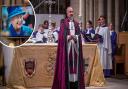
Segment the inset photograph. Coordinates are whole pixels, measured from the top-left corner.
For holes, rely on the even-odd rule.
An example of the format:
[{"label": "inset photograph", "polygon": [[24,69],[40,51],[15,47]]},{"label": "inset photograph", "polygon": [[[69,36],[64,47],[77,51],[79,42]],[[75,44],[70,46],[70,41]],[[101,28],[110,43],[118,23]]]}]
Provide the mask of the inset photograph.
[{"label": "inset photograph", "polygon": [[29,0],[23,0],[19,2],[20,1],[12,2],[7,2],[10,0],[3,0],[2,3],[2,5],[0,7],[1,12],[0,19],[1,26],[0,31],[0,41],[7,46],[12,47],[20,46],[21,45],[27,41],[31,35],[34,29],[35,22],[35,18],[33,6],[31,4]]}]

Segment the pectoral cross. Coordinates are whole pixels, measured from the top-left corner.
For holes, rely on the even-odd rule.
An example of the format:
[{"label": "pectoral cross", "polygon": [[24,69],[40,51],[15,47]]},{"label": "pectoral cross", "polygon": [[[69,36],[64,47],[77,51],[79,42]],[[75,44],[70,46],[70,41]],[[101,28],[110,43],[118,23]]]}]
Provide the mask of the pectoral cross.
[{"label": "pectoral cross", "polygon": [[74,22],[71,20],[69,23],[70,35],[75,35],[75,29]]}]

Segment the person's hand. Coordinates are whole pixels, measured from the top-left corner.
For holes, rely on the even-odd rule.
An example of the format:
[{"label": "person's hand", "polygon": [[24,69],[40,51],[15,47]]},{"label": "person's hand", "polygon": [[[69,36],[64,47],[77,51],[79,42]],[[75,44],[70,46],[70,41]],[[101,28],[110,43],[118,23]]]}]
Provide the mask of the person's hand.
[{"label": "person's hand", "polygon": [[70,35],[69,36],[68,34],[67,39],[69,42],[72,38],[72,36]]},{"label": "person's hand", "polygon": [[68,35],[68,41],[73,40],[76,44],[77,40],[76,36],[72,35]]},{"label": "person's hand", "polygon": [[72,36],[72,38],[76,44],[77,40],[76,36]]}]

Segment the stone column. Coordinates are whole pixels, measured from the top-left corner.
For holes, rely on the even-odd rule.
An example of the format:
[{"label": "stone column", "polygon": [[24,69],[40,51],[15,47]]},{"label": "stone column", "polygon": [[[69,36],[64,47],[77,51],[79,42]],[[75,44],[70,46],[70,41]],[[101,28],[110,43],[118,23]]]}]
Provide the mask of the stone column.
[{"label": "stone column", "polygon": [[73,8],[74,12],[74,18],[78,20],[79,12],[79,0],[71,0],[71,5],[69,5]]},{"label": "stone column", "polygon": [[89,19],[89,0],[86,0],[86,7],[85,5],[86,9],[86,23]]},{"label": "stone column", "polygon": [[79,21],[79,17],[81,14],[82,18],[82,23],[84,28],[85,26],[85,18],[86,20],[85,15],[85,0],[71,0],[71,6],[73,7],[74,11],[74,18],[78,21]]},{"label": "stone column", "polygon": [[97,19],[99,18],[98,11],[98,0],[94,0],[94,27],[98,26],[97,25]]},{"label": "stone column", "polygon": [[104,0],[98,0],[98,5],[99,3],[98,8],[98,14],[99,12],[98,16],[104,15]]},{"label": "stone column", "polygon": [[119,0],[115,0],[115,30],[118,34],[119,30]]},{"label": "stone column", "polygon": [[94,15],[94,5],[93,0],[89,0],[89,20],[93,21]]},{"label": "stone column", "polygon": [[107,0],[107,21],[108,23],[112,22],[112,0]]},{"label": "stone column", "polygon": [[80,3],[82,3],[78,5],[82,5],[79,7],[82,9],[78,9],[82,11],[81,16],[82,14],[82,27],[85,28],[85,24],[86,22],[85,21],[86,19],[85,12],[86,14],[85,10],[86,12],[85,7],[85,2],[86,4],[85,0],[80,0]]}]

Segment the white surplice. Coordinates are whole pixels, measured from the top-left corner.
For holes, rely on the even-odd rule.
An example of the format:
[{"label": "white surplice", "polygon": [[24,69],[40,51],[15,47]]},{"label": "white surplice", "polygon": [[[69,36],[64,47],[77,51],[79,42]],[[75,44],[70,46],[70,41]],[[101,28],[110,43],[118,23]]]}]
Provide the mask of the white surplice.
[{"label": "white surplice", "polygon": [[[112,59],[111,52],[112,54],[111,43],[110,32],[108,28],[109,27],[99,27],[101,28],[97,27],[96,29],[96,33],[97,33],[103,37],[103,43],[98,43],[98,47],[100,54],[100,60],[103,67],[103,69],[112,69]],[[99,28],[99,32],[98,30]]]},{"label": "white surplice", "polygon": [[[68,49],[67,47],[68,53],[68,64],[69,76],[69,80],[70,82],[74,82],[78,81],[78,62],[79,54],[78,50],[79,46],[78,43],[79,45],[78,41],[79,43],[78,39],[78,35],[75,35],[75,26],[73,21],[70,21],[69,23],[70,35],[67,36],[67,40],[68,46],[67,44]],[[76,37],[77,42],[75,43],[73,39],[72,39],[68,41],[68,40],[71,35]],[[71,70],[70,66],[71,68],[71,63],[72,65],[72,70]],[[70,54],[72,54],[72,57],[70,57]],[[75,58],[75,55],[77,55],[77,58]],[[76,74],[75,72],[76,69]]]}]

